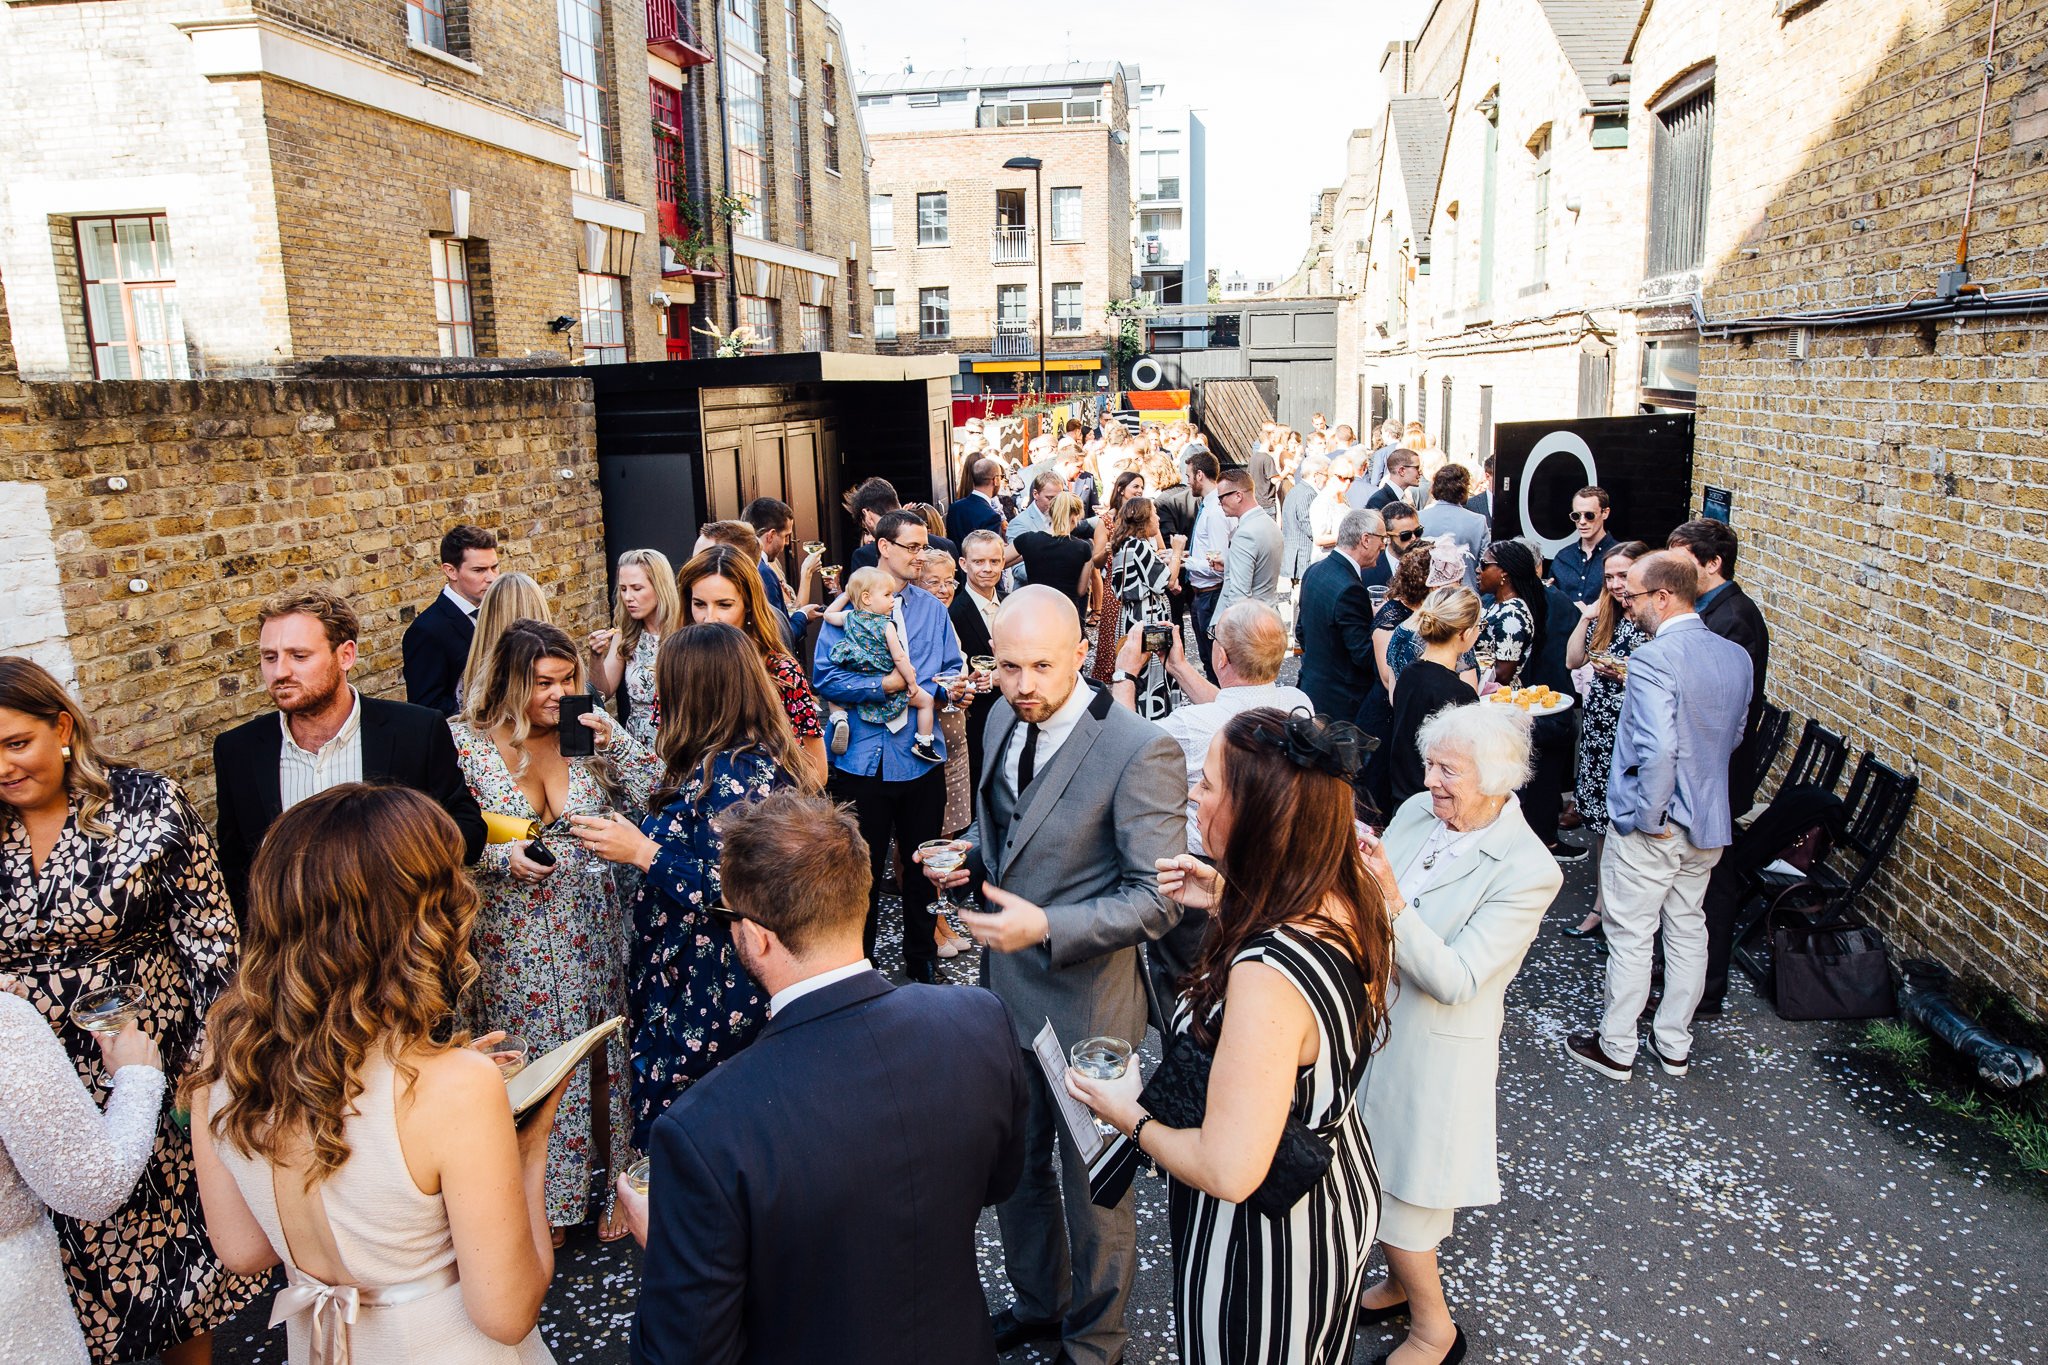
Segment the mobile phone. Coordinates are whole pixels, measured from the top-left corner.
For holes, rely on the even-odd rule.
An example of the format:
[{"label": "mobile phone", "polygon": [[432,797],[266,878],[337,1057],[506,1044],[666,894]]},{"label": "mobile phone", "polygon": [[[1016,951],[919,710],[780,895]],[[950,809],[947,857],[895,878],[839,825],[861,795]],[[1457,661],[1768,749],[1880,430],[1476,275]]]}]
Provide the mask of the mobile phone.
[{"label": "mobile phone", "polygon": [[1171,636],[1171,626],[1164,622],[1148,622],[1143,625],[1142,648],[1148,654],[1162,655],[1167,652]]},{"label": "mobile phone", "polygon": [[536,839],[523,847],[522,853],[530,861],[546,866],[555,866],[557,858],[540,840]]},{"label": "mobile phone", "polygon": [[596,709],[597,699],[588,693],[562,696],[559,705],[558,740],[560,753],[566,757],[594,756],[596,735],[593,729],[582,724],[580,718]]}]

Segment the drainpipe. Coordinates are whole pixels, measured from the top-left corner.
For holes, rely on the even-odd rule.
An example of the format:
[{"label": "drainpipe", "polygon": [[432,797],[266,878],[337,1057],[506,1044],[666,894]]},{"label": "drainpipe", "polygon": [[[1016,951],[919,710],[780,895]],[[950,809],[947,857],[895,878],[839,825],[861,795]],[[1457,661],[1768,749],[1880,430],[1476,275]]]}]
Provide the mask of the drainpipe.
[{"label": "drainpipe", "polygon": [[[714,25],[717,47],[715,61],[718,66],[718,93],[717,98],[718,138],[721,155],[722,194],[729,195],[731,185],[727,85],[723,71],[723,55],[726,49],[726,25],[722,0],[713,0]],[[727,279],[728,333],[739,325],[737,301],[738,270],[735,238],[736,230],[732,217],[717,213],[725,220],[728,251],[729,270]],[[767,82],[764,74],[764,118]],[[716,213],[716,203],[707,203],[707,207]]]}]

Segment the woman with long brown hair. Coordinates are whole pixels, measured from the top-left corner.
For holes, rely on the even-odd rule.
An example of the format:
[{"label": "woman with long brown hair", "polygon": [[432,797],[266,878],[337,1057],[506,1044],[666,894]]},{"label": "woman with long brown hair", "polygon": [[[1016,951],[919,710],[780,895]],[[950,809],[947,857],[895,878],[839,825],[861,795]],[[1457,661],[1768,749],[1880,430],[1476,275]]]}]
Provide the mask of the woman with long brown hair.
[{"label": "woman with long brown hair", "polygon": [[[1576,797],[1584,831],[1591,835],[1591,861],[1599,866],[1609,822],[1606,793],[1626,681],[1628,657],[1648,639],[1621,607],[1616,594],[1627,594],[1627,574],[1634,562],[1652,551],[1644,541],[1630,541],[1610,548],[1602,562],[1603,589],[1595,607],[1581,607],[1582,618],[1573,629],[1567,648],[1567,666],[1591,669],[1592,683],[1580,696],[1582,714],[1576,757]],[[1580,924],[1563,930],[1568,936],[1586,938],[1601,931],[1604,898],[1597,886],[1594,904]]]},{"label": "woman with long brown hair", "polygon": [[[474,871],[483,902],[474,940],[481,973],[466,1015],[477,1028],[508,1030],[525,1038],[538,1055],[625,1011],[627,950],[621,910],[625,895],[613,867],[569,837],[568,819],[620,806],[643,810],[660,768],[651,754],[600,710],[585,715],[580,723],[595,733],[597,753],[585,758],[563,754],[561,701],[585,692],[584,654],[568,634],[553,625],[522,619],[500,634],[483,690],[465,698],[465,711],[449,723],[464,780],[494,833]],[[626,1055],[616,1040],[606,1046],[606,1103],[592,1103],[588,1069],[579,1068],[549,1153],[547,1191],[549,1220],[562,1230],[588,1220],[592,1168],[617,1169],[626,1152]],[[623,1236],[623,1224],[613,1219],[600,1235]]]},{"label": "woman with long brown hair", "polygon": [[[464,844],[455,824],[433,801],[407,788],[345,783],[291,807],[271,828],[252,866],[242,973],[210,1014],[208,1054],[185,1086],[208,1237],[228,1266],[251,1275],[283,1263],[287,1279],[278,1301],[293,1365],[414,1359],[429,1341],[435,1365],[550,1362],[535,1326],[554,1266],[545,1195],[545,1159],[561,1087],[516,1129],[498,1069],[446,1023],[478,969],[468,950],[479,898],[462,865]],[[329,1292],[352,1286],[353,1313]]]},{"label": "woman with long brown hair", "polygon": [[[110,1081],[91,1035],[66,1022],[71,1007],[87,994],[120,985],[137,989],[139,1024],[161,1045],[164,1074],[176,1086],[200,1037],[202,1015],[234,975],[239,937],[210,832],[172,779],[142,769],[114,765],[98,746],[88,715],[47,670],[25,658],[0,656],[0,972],[13,977],[60,1035],[80,1078],[98,1104],[109,1099]],[[59,1214],[54,1219],[71,1297],[88,1345],[97,1360],[132,1360],[162,1354],[176,1365],[210,1358],[210,1331],[251,1300],[260,1286],[225,1271],[202,1235],[190,1139],[165,1107],[156,1125],[153,1153],[134,1195],[111,1217],[89,1225]]]},{"label": "woman with long brown hair", "polygon": [[655,745],[665,773],[638,828],[623,820],[578,818],[572,822],[586,849],[607,860],[639,867],[646,877],[633,906],[631,994],[634,1143],[644,1149],[654,1122],[687,1087],[751,1042],[766,1017],[766,999],[740,965],[727,924],[711,911],[719,905],[718,864],[722,845],[716,822],[724,810],[788,786],[815,793],[821,786],[760,663],[755,643],[735,627],[715,623],[687,626],[665,640],[657,660],[657,685],[663,717]]},{"label": "woman with long brown hair", "polygon": [[1073,534],[1088,540],[1091,546],[1091,563],[1088,575],[1090,601],[1095,615],[1090,677],[1106,685],[1110,682],[1122,636],[1122,611],[1110,581],[1111,544],[1122,507],[1132,498],[1145,496],[1146,487],[1142,472],[1127,467],[1115,476],[1108,499],[1097,515],[1081,523]]},{"label": "woman with long brown hair", "polygon": [[766,675],[778,695],[791,728],[819,784],[825,780],[827,763],[819,701],[796,658],[791,654],[775,616],[767,602],[756,565],[729,546],[712,545],[692,558],[678,572],[678,589],[687,621],[696,624],[722,623],[738,629],[755,644]]},{"label": "woman with long brown hair", "polygon": [[[1070,1069],[1068,1088],[1167,1172],[1181,1360],[1191,1365],[1255,1360],[1293,1365],[1336,1365],[1350,1360],[1359,1293],[1379,1216],[1373,1149],[1354,1096],[1385,1022],[1394,943],[1382,896],[1360,853],[1352,816],[1352,782],[1363,754],[1361,738],[1350,725],[1255,707],[1231,718],[1211,743],[1194,799],[1203,847],[1221,855],[1213,867],[1186,853],[1160,863],[1160,889],[1184,906],[1211,915],[1201,954],[1173,1013],[1170,1046],[1178,1059],[1193,1049],[1212,1057],[1200,1127],[1170,1128],[1140,1107],[1137,1068],[1115,1081],[1094,1081]],[[1246,1207],[1275,1176],[1309,1182],[1283,1211]],[[1305,1136],[1332,1154],[1318,1177],[1295,1157]]]}]

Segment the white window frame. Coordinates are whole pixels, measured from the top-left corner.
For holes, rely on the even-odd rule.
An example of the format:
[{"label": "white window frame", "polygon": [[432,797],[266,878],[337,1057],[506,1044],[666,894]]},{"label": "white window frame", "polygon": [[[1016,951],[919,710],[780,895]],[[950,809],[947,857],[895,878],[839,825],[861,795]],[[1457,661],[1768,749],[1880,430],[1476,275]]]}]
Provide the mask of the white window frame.
[{"label": "white window frame", "polygon": [[873,315],[873,332],[875,341],[895,341],[899,339],[894,288],[877,288],[874,292]]},{"label": "white window frame", "polygon": [[[919,340],[946,340],[951,338],[950,313],[950,288],[945,286],[919,288],[918,292],[919,328]],[[927,313],[936,311],[938,315],[938,326],[934,330],[927,320]],[[939,307],[935,310],[930,307],[934,301]]]},{"label": "white window frame", "polygon": [[[1055,282],[1050,287],[1052,304],[1051,315],[1051,332],[1055,335],[1075,335],[1085,331],[1085,291],[1081,282]],[[1064,313],[1063,305],[1066,301],[1071,303],[1071,314]]]},{"label": "white window frame", "polygon": [[871,194],[869,198],[869,219],[871,246],[875,249],[894,249],[894,194]]},{"label": "white window frame", "polygon": [[[922,192],[917,193],[918,247],[950,247],[949,197],[946,191]],[[935,223],[928,238],[926,205],[928,201],[935,201],[936,206]]]},{"label": "white window frame", "polygon": [[[1050,206],[1051,240],[1057,242],[1081,242],[1085,237],[1085,203],[1082,188],[1075,186],[1058,186],[1051,189]],[[1070,210],[1065,216],[1062,212],[1063,195]]]}]

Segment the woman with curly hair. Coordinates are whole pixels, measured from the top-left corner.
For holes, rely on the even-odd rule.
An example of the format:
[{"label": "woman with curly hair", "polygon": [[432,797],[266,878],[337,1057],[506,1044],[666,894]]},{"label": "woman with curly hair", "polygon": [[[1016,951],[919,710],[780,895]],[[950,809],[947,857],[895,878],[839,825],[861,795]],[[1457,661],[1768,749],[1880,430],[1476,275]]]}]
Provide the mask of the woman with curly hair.
[{"label": "woman with curly hair", "polygon": [[516,1128],[494,1063],[443,1030],[478,971],[468,947],[479,904],[455,823],[431,800],[409,789],[345,783],[291,807],[272,827],[252,867],[242,972],[211,1014],[209,1053],[185,1086],[207,1234],[228,1268],[250,1275],[285,1266],[276,1312],[287,1322],[290,1362],[411,1360],[430,1341],[434,1365],[531,1365],[552,1360],[536,1329],[555,1259],[543,1193],[547,1147],[561,1086]]}]

